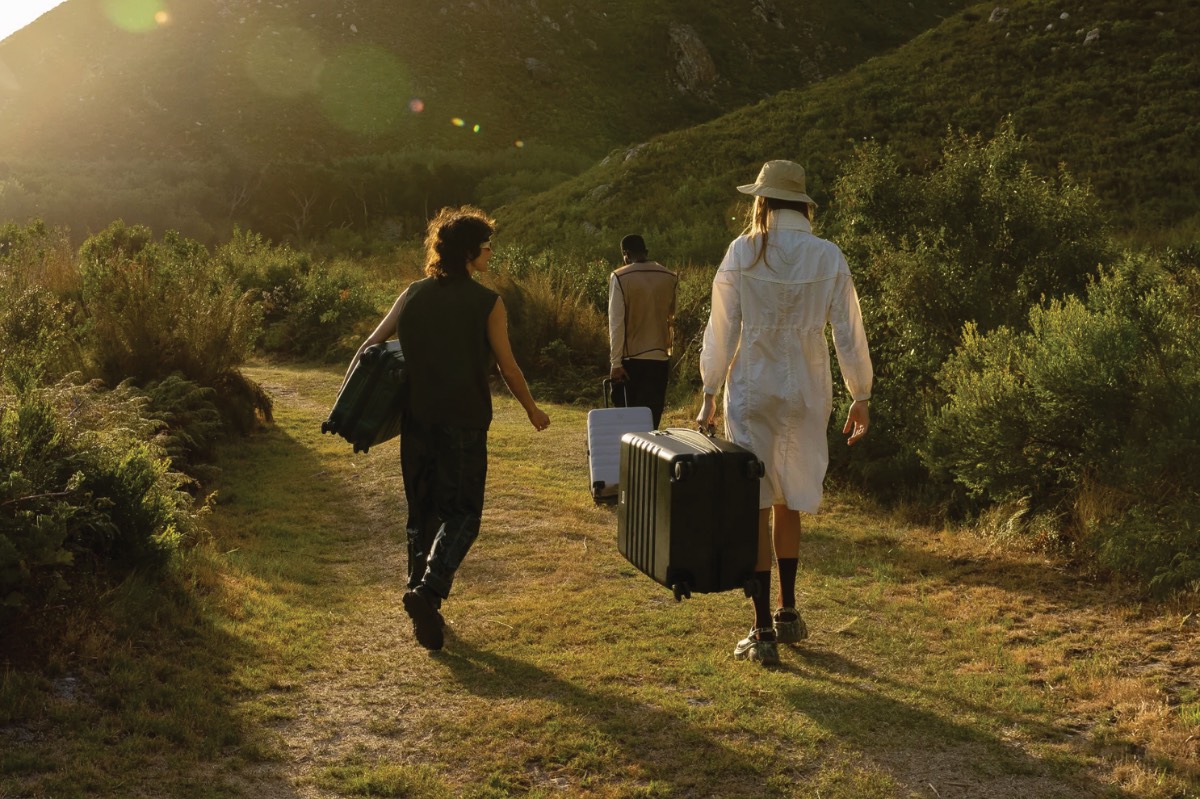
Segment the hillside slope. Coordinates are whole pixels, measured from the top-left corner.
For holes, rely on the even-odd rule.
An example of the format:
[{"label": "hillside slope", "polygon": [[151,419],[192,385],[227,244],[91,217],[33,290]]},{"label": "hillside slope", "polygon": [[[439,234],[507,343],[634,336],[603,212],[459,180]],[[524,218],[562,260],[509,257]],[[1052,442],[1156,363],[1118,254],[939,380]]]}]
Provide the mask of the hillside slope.
[{"label": "hillside slope", "polygon": [[807,85],[896,46],[966,4],[961,0],[917,0],[900,10],[883,0],[844,5],[827,0],[802,7],[777,0],[735,0],[718,4],[624,0],[590,4],[564,0],[476,0],[459,4],[430,0],[278,0],[157,0],[125,5],[99,0],[71,0],[0,44],[0,157],[8,159],[207,159],[214,156],[256,159],[319,159],[416,147],[510,148],[515,141],[549,144],[598,155],[612,146],[705,120],[788,87]]},{"label": "hillside slope", "polygon": [[1184,0],[1135,3],[1105,0],[1082,7],[1067,1],[1023,0],[993,12],[991,3],[969,9],[895,51],[809,88],[791,90],[693,129],[668,134],[608,158],[578,178],[502,211],[506,234],[526,244],[611,250],[613,237],[638,228],[657,236],[659,254],[680,259],[716,260],[743,204],[733,186],[751,181],[762,160],[792,158],[809,167],[810,191],[828,212],[833,181],[856,143],[872,137],[893,147],[911,167],[919,168],[935,158],[949,127],[990,136],[1006,117],[1028,141],[1028,156],[1047,175],[1062,163],[1113,209],[1116,225],[1144,236],[1184,238],[1200,226],[1200,128],[1194,110],[1200,106],[1200,63],[1190,54],[1200,51],[1200,1]]}]

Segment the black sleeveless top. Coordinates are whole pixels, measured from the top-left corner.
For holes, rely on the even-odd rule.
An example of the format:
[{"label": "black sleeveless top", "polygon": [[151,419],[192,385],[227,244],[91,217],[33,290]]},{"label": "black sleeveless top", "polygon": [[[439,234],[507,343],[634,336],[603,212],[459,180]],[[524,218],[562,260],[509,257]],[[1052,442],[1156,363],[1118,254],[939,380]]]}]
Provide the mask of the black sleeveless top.
[{"label": "black sleeveless top", "polygon": [[398,320],[398,331],[408,373],[410,413],[415,422],[487,430],[492,418],[492,406],[488,375],[492,367],[493,357],[487,334],[487,321],[499,295],[465,276],[444,278],[426,278],[412,284]]}]

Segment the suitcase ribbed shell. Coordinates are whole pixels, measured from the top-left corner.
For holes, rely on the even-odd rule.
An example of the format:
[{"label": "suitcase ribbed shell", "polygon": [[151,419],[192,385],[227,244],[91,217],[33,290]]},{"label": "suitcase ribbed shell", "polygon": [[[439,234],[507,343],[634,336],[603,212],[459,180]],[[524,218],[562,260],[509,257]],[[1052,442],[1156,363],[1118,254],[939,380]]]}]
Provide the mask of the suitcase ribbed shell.
[{"label": "suitcase ribbed shell", "polygon": [[730,442],[690,430],[673,428],[662,431],[626,434],[621,439],[620,491],[618,505],[618,549],[627,560],[657,582],[674,590],[677,599],[695,592],[706,593],[740,589],[751,593],[756,562],[759,486],[764,466],[752,452]]}]

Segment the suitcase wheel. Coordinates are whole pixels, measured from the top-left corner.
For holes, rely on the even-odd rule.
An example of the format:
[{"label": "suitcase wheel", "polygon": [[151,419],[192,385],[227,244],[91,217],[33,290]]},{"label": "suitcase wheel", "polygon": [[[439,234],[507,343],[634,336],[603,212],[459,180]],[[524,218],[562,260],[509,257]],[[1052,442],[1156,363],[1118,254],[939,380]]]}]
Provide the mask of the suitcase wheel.
[{"label": "suitcase wheel", "polygon": [[672,588],[675,600],[678,602],[685,598],[691,598],[690,586],[685,582],[682,582],[673,584]]},{"label": "suitcase wheel", "polygon": [[746,465],[747,477],[750,479],[762,479],[765,475],[765,464],[761,461],[756,459],[752,461],[748,461]]},{"label": "suitcase wheel", "polygon": [[321,424],[321,432],[324,434],[330,432],[330,424],[327,420]]},{"label": "suitcase wheel", "polygon": [[674,480],[679,481],[686,480],[691,474],[693,469],[693,465],[690,461],[684,460],[679,460],[674,465]]},{"label": "suitcase wheel", "polygon": [[754,578],[750,578],[745,581],[743,588],[745,596],[751,598],[757,594],[759,590],[759,581]]}]

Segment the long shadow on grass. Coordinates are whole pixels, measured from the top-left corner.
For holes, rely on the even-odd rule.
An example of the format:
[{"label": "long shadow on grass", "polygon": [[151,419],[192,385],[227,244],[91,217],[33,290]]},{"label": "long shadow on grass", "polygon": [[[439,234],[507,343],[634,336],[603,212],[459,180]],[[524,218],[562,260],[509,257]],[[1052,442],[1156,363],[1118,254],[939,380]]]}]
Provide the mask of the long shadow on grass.
[{"label": "long shadow on grass", "polygon": [[867,572],[886,572],[889,578],[900,583],[935,581],[954,586],[986,586],[1044,600],[1056,606],[1079,610],[1128,604],[1129,597],[1107,585],[1098,585],[1079,575],[1042,563],[1024,562],[1016,563],[984,556],[948,556],[916,546],[906,545],[903,540],[886,536],[851,538],[815,526],[802,537],[801,561],[806,568],[831,577],[844,578]]},{"label": "long shadow on grass", "polygon": [[[110,629],[111,645],[95,659],[79,663],[69,661],[66,673],[49,682],[36,662],[22,678],[29,683],[27,693],[0,698],[0,711],[10,722],[0,726],[0,796],[152,795],[158,797],[298,797],[279,766],[269,762],[272,743],[247,724],[238,709],[238,689],[226,679],[238,663],[253,663],[262,657],[256,646],[213,625],[193,594],[177,582],[134,575],[107,591],[94,607],[63,609],[63,616],[73,615],[69,625]],[[61,619],[40,632],[51,636],[61,630]],[[257,763],[249,780],[241,771],[246,761]],[[6,673],[11,680],[21,669]],[[219,764],[232,760],[229,770]]]},{"label": "long shadow on grass", "polygon": [[[195,587],[186,574],[162,580],[133,575],[89,602],[72,597],[72,603],[47,609],[51,619],[40,627],[24,627],[30,638],[25,666],[10,669],[5,679],[23,688],[0,697],[0,794],[40,796],[137,795],[202,797],[269,796],[278,799],[297,796],[276,758],[271,733],[246,715],[242,703],[253,694],[273,692],[280,708],[290,703],[289,688],[240,685],[230,676],[273,656],[249,635],[232,634],[219,620],[225,574],[215,578],[203,564]],[[284,505],[301,520],[313,509],[309,490],[278,491],[272,499],[263,486],[294,483],[296,475],[316,475],[322,466],[303,444],[276,430],[230,444],[221,455],[221,504],[214,519],[221,547],[232,565],[252,581],[321,585],[329,566],[311,564],[316,558],[281,562],[277,551],[295,544],[295,527],[263,523],[261,512]],[[58,650],[68,638],[105,649],[87,660]],[[63,676],[46,680],[44,659],[54,652]],[[0,634],[0,653],[13,653]]]},{"label": "long shadow on grass", "polygon": [[[623,773],[628,765],[635,765],[643,780],[668,784],[667,794],[680,797],[733,795],[722,790],[721,785],[736,786],[735,795],[773,796],[760,770],[743,754],[733,750],[680,719],[679,715],[609,692],[584,689],[530,663],[472,647],[467,641],[456,640],[453,647],[438,656],[465,689],[483,698],[552,701],[562,708],[559,718],[573,740],[600,741],[620,751],[621,762],[612,765],[612,773]],[[568,765],[578,756],[588,757],[588,752],[560,742],[554,754],[557,763]],[[542,750],[538,741],[529,741],[530,751]],[[586,776],[587,767],[576,768],[576,777]]]},{"label": "long shadow on grass", "polygon": [[[841,655],[819,649],[795,648],[803,665],[795,669],[800,679],[784,693],[787,701],[821,728],[861,754],[863,762],[886,771],[912,795],[924,795],[928,786],[934,787],[938,796],[986,796],[992,799],[1107,797],[1116,798],[1129,796],[1080,772],[1078,766],[1039,760],[1021,749],[975,727],[958,723],[888,694],[919,694],[920,689],[876,677],[868,681],[858,678],[869,673]],[[1027,731],[1040,738],[1058,739],[1062,735],[1051,727],[1025,725]]]}]

